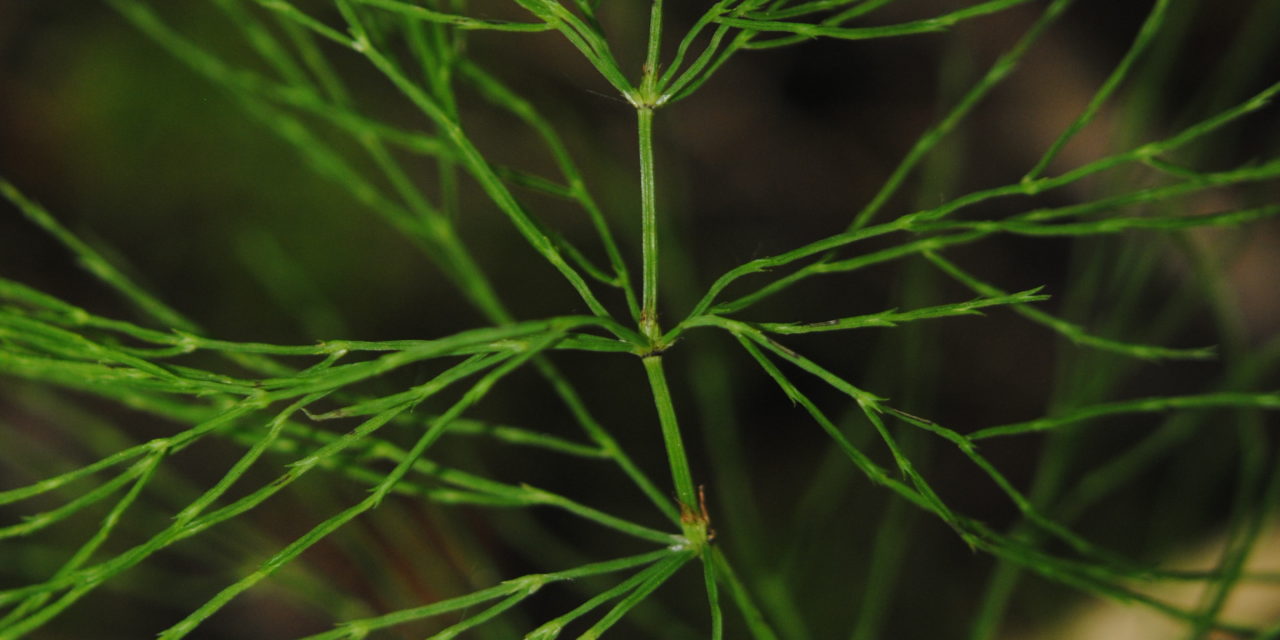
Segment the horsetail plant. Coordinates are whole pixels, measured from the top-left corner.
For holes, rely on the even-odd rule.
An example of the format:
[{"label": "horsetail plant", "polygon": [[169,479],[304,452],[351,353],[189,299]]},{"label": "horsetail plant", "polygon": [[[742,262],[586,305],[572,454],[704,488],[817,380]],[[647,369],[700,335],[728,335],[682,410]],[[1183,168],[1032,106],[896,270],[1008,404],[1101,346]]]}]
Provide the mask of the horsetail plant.
[{"label": "horsetail plant", "polygon": [[[1280,340],[1249,349],[1233,325],[1222,273],[1190,234],[1273,224],[1280,155],[1210,169],[1203,150],[1264,113],[1280,86],[1275,80],[1167,132],[1132,126],[1133,140],[1080,164],[1062,152],[1107,109],[1141,118],[1163,56],[1173,55],[1192,4],[1157,0],[1083,108],[1020,176],[940,201],[931,197],[950,143],[1074,7],[1073,0],[918,3],[904,15],[876,0],[721,0],[686,6],[589,0],[520,0],[501,6],[463,0],[211,0],[242,39],[230,55],[180,28],[149,0],[104,0],[121,19],[214,86],[359,208],[412,243],[484,323],[455,333],[396,340],[326,339],[285,344],[221,339],[144,287],[93,241],[83,239],[10,180],[0,180],[8,209],[65,247],[87,272],[133,307],[133,319],[108,316],[10,278],[0,278],[0,361],[5,403],[59,425],[84,445],[36,465],[30,436],[6,418],[1,532],[7,558],[42,557],[0,570],[0,638],[136,635],[140,627],[69,628],[62,614],[132,599],[131,589],[167,593],[176,604],[145,620],[160,637],[277,637],[267,619],[220,626],[251,593],[305,603],[328,619],[298,634],[315,639],[382,637],[591,638],[603,637],[903,638],[915,628],[893,619],[894,585],[911,578],[904,546],[927,520],[991,566],[986,588],[971,594],[964,619],[947,618],[975,640],[997,637],[1020,582],[1030,580],[1149,609],[1182,624],[1188,637],[1280,637],[1280,624],[1236,620],[1225,613],[1230,594],[1246,582],[1277,579],[1246,564],[1280,495],[1280,477],[1264,415],[1279,408]],[[702,284],[659,277],[695,254],[662,190],[675,183],[656,137],[722,69],[827,39],[855,57],[863,39],[940,38],[1005,12],[1031,19],[1011,45],[953,95],[878,186],[807,242],[743,262]],[[1211,570],[1184,571],[1121,548],[1081,520],[1084,512],[1174,457],[1204,428],[1237,445],[1224,549]],[[1057,338],[1054,390],[1040,417],[982,426],[931,405],[924,344],[940,322],[1008,310]],[[522,38],[567,44],[631,112],[639,203],[602,192],[562,134],[568,123],[486,57],[484,47],[519,46]],[[439,555],[491,555],[485,579],[407,590],[412,603],[392,605],[347,588],[308,559],[340,548],[353,557],[377,556],[380,526],[414,533],[418,505],[494,515],[491,533],[440,534]],[[767,506],[746,443],[762,428],[726,401],[740,367],[792,404],[787,416],[820,437],[828,457],[782,507]],[[573,299],[563,314],[530,319],[510,305],[505,283],[488,272],[467,217],[491,215],[494,208]],[[1096,255],[1065,286],[1008,286],[966,265],[967,247],[1046,238],[1088,241]],[[835,316],[801,320],[770,315],[835,278],[887,267],[903,269],[895,307],[871,313],[851,303]],[[542,467],[610,465],[614,485],[605,504],[595,488],[546,489],[446,448],[462,439],[484,452],[507,445]],[[475,416],[488,397],[528,374],[577,426],[577,436]],[[643,430],[625,433],[597,415],[619,397],[600,397],[574,365],[585,358],[630,365],[645,383],[611,392],[644,396]],[[488,150],[469,110],[503,113],[526,129],[557,174],[511,163]],[[1164,394],[1125,395],[1123,381],[1140,367],[1181,360],[1221,363],[1221,378]],[[315,501],[327,512],[281,539],[254,526],[267,504],[316,494],[317,478],[365,491],[358,500],[340,492]],[[875,371],[855,373],[819,344],[872,328],[893,329],[878,349],[907,373],[895,383]],[[809,543],[818,558],[867,557],[858,574],[812,588],[858,615],[830,620],[805,586]],[[860,515],[857,532],[815,534],[851,491],[873,484],[885,509]],[[1013,514],[1002,521],[957,492],[936,460],[952,456]],[[1159,282],[1168,255],[1190,256],[1193,282],[1152,310],[1138,304]],[[1095,424],[1152,414],[1164,417],[1130,442],[1094,450]],[[372,75],[415,115],[412,123],[372,114],[359,93]],[[1223,321],[1223,345],[1169,346],[1206,306]],[[546,513],[608,532],[612,556],[555,539],[563,530]],[[592,246],[547,222],[543,203],[568,203],[585,217]],[[182,566],[201,565],[248,547],[256,560],[187,584]],[[1152,596],[1145,587],[1163,582],[1192,583],[1204,596],[1189,605]],[[1033,472],[998,454],[1000,442],[1038,438]],[[115,422],[140,414],[167,425],[163,436]],[[1107,286],[1126,291],[1109,315],[1090,303]],[[183,450],[209,451],[202,473],[185,473]],[[609,14],[642,4],[648,20],[616,22]],[[666,470],[656,475],[642,442],[661,448]],[[1206,213],[1188,204],[1207,195],[1229,204]],[[387,558],[389,581],[420,582]],[[628,36],[643,44],[632,70]],[[523,575],[499,574],[509,566],[534,568]]]}]

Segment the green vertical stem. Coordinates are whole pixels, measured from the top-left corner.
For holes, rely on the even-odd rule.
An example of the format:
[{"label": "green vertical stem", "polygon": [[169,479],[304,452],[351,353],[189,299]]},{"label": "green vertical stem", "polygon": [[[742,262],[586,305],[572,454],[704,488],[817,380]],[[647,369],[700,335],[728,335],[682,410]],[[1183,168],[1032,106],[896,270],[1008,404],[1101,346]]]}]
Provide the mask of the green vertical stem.
[{"label": "green vertical stem", "polygon": [[[682,506],[682,517],[687,510],[698,509],[698,501],[672,401],[662,365],[662,356],[650,356],[643,359],[658,413],[660,424],[678,499]],[[690,523],[682,522],[687,530]]]},{"label": "green vertical stem", "polygon": [[643,281],[642,288],[642,309],[640,318],[641,332],[649,338],[651,342],[658,340],[661,335],[657,319],[657,308],[658,253],[655,196],[654,164],[652,140],[652,130],[653,110],[651,106],[643,105],[637,110],[640,157],[641,185],[642,240]]},{"label": "green vertical stem", "polygon": [[[643,267],[642,308],[640,318],[641,332],[653,343],[657,343],[661,335],[657,318],[657,297],[658,257],[652,129],[653,111],[658,101],[658,61],[660,50],[663,0],[653,0],[650,17],[649,36],[640,84],[639,99],[636,103],[637,110],[640,159],[642,209],[642,255]],[[682,495],[680,501],[690,505]]]}]

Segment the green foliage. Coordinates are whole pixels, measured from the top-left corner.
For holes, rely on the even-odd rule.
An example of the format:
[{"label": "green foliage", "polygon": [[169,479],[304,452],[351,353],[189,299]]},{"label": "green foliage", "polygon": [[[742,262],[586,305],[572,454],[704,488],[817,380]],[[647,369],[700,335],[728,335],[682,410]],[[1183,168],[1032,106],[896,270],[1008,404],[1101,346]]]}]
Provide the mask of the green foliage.
[{"label": "green foliage", "polygon": [[[913,208],[902,204],[909,177],[922,173],[917,203],[929,202],[951,139],[1070,9],[1072,1],[994,0],[894,24],[864,23],[888,2],[872,0],[721,0],[706,7],[674,41],[669,7],[652,0],[639,75],[621,65],[603,2],[520,0],[505,9],[477,10],[462,0],[214,1],[244,40],[231,56],[183,32],[146,0],[107,0],[125,21],[217,87],[374,218],[412,242],[458,292],[442,309],[470,304],[485,325],[421,339],[269,343],[219,339],[170,306],[8,181],[0,181],[9,208],[70,250],[83,268],[133,306],[135,320],[107,317],[9,278],[0,278],[0,372],[10,383],[5,399],[64,424],[85,449],[23,475],[17,447],[0,457],[30,481],[0,490],[0,504],[20,521],[0,525],[8,557],[48,550],[59,559],[36,569],[3,573],[0,638],[34,636],[72,606],[132,582],[146,566],[159,572],[142,591],[175,591],[175,556],[217,564],[218,545],[231,538],[261,551],[252,567],[227,566],[176,619],[153,621],[165,640],[188,637],[251,590],[285,589],[331,616],[332,629],[308,638],[360,638],[401,631],[440,637],[598,638],[626,619],[663,637],[886,637],[895,590],[908,588],[907,546],[927,519],[995,565],[971,618],[943,618],[976,639],[993,637],[1023,578],[1147,607],[1185,623],[1188,633],[1278,634],[1223,617],[1225,599],[1243,581],[1276,578],[1244,570],[1280,488],[1265,412],[1280,409],[1280,392],[1266,386],[1280,363],[1280,340],[1249,350],[1222,294],[1223,271],[1188,237],[1193,231],[1263,225],[1276,217],[1280,157],[1265,156],[1217,170],[1198,160],[1224,136],[1266,108],[1280,87],[1272,83],[1162,135],[1132,126],[1137,141],[1055,174],[1065,148],[1117,100],[1140,117],[1146,76],[1178,41],[1170,1],[1156,0],[1122,57],[1076,119],[1014,181]],[[814,241],[731,268],[701,291],[658,277],[700,249],[674,237],[654,131],[739,53],[821,40],[931,37],[1006,10],[1035,13],[1034,22],[923,131],[869,201]],[[514,547],[540,572],[436,589],[408,606],[382,607],[313,572],[303,554],[362,542],[350,532],[423,503],[493,515],[501,539],[477,555]],[[1233,447],[1227,467],[1237,469],[1226,521],[1229,543],[1211,571],[1174,571],[1077,525],[1088,509],[1180,454],[1205,429]],[[1007,309],[1058,336],[1055,388],[1041,418],[981,427],[929,404],[936,326]],[[486,68],[480,44],[562,37],[636,113],[638,204],[597,196],[554,118],[499,68]],[[770,383],[825,440],[829,461],[789,489],[796,519],[785,524],[760,516],[744,443],[752,426],[724,389],[748,376]],[[572,291],[579,312],[526,320],[514,311],[459,226],[483,207],[495,208],[560,280],[536,286]],[[966,246],[1010,238],[1029,243],[1046,236],[1090,242],[1064,294],[1040,286],[1012,293],[962,267]],[[814,319],[767,317],[779,299],[803,299],[807,285],[897,264],[904,270],[895,309]],[[589,504],[599,492],[547,490],[437,450],[463,439],[481,453],[507,445],[537,465],[608,465],[617,473],[608,504]],[[577,425],[580,437],[468,416],[526,369]],[[653,401],[644,434],[623,434],[593,415],[618,397],[599,397],[575,367],[585,357],[631,365],[648,383],[608,391]],[[496,108],[526,127],[559,175],[500,161],[479,142],[468,109]],[[821,341],[887,327],[886,358],[906,374],[897,383],[828,366]],[[819,559],[870,558],[822,597],[864,605],[847,629],[808,604],[801,559],[811,548]],[[1183,360],[1220,362],[1219,378],[1149,397],[1129,395],[1125,381],[1138,367]],[[815,538],[849,491],[868,485],[888,490],[858,520],[867,544]],[[1013,510],[1002,523],[957,494],[933,459],[954,454]],[[332,508],[282,541],[257,531],[253,518],[292,495]],[[368,112],[353,78],[376,73],[420,119],[415,126]],[[554,512],[610,535],[611,560],[555,540],[564,532],[530,513]],[[1152,311],[1142,304],[1161,287],[1160,263],[1189,255],[1196,281]],[[1222,346],[1167,347],[1206,307],[1221,318]],[[571,204],[587,219],[595,247],[556,229],[537,208],[547,201]],[[979,444],[1038,437],[1031,478]],[[1149,596],[1143,586],[1190,581],[1205,588],[1203,601],[1190,607]],[[1143,413],[1164,417],[1124,444],[1094,426]],[[671,482],[652,478],[636,441],[661,443]],[[180,428],[154,437],[124,423],[142,413]],[[535,597],[553,587],[571,592],[575,605],[562,613]],[[183,451],[195,448],[217,472],[185,476]],[[689,573],[701,564],[701,587],[657,594]],[[1188,203],[1207,194],[1231,204],[1206,214]],[[937,276],[949,277],[977,298],[947,297]],[[1095,309],[1100,290],[1120,289],[1116,309]],[[683,351],[699,375],[670,372]],[[480,534],[463,531],[448,543],[474,547]]]}]

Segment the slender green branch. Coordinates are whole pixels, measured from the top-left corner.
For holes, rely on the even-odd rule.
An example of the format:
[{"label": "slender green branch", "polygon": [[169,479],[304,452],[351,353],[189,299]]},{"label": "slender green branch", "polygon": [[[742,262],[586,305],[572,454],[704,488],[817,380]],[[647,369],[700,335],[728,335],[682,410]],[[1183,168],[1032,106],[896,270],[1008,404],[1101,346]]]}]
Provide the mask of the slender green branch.
[{"label": "slender green branch", "polygon": [[[1176,231],[1190,228],[1236,226],[1280,215],[1280,205],[1271,205],[1253,208],[1199,215],[1168,217],[1135,216],[1106,218],[1072,223],[1048,224],[1038,221],[1048,219],[1052,214],[1110,208],[1118,200],[1129,202],[1143,202],[1162,199],[1166,195],[1194,190],[1195,186],[1177,185],[1176,187],[1151,189],[1139,194],[1131,194],[1103,201],[1050,210],[1038,210],[1006,220],[961,221],[922,224],[918,229],[939,230],[970,229],[981,231],[995,231],[1019,235],[1048,237],[1057,236],[1094,236],[1134,230]],[[1037,218],[1036,214],[1046,214]]]},{"label": "slender green branch", "polygon": [[534,362],[540,373],[549,380],[555,390],[581,427],[624,472],[658,510],[674,523],[679,521],[679,512],[670,499],[631,459],[629,454],[624,451],[613,436],[594,418],[583,400],[561,373],[548,362],[540,359]]},{"label": "slender green branch", "polygon": [[[1174,348],[1119,341],[1094,335],[1079,326],[1037,309],[1023,305],[1014,305],[1013,310],[1031,320],[1049,328],[1076,344],[1143,359],[1212,359],[1217,352],[1213,347],[1193,348]],[[982,295],[995,296],[1006,295],[1003,291],[972,276],[950,261],[929,250],[924,256],[945,273]]]},{"label": "slender green branch", "polygon": [[[443,502],[480,504],[508,507],[528,507],[547,506],[561,509],[605,527],[648,541],[668,545],[679,542],[674,535],[634,523],[581,504],[560,495],[525,484],[513,486],[447,467],[427,459],[413,460],[412,472],[457,489],[440,489],[406,480],[397,485],[397,490],[404,489],[406,494],[424,496]],[[377,462],[384,461],[397,465],[405,461],[409,454],[405,449],[374,435],[368,435],[360,442],[349,446],[350,455],[327,455],[320,460],[319,466],[375,486],[383,480],[384,474],[374,469]],[[295,454],[314,444],[330,445],[340,440],[341,436],[286,422],[284,436],[268,443],[271,449],[280,453]],[[260,442],[256,434],[237,429],[231,436],[236,441],[256,447]],[[454,432],[469,421],[455,419],[449,431]],[[435,424],[441,419],[437,416],[430,419],[428,424]]]},{"label": "slender green branch", "polygon": [[0,540],[35,533],[46,527],[64,520],[108,497],[136,478],[140,477],[154,466],[154,460],[149,456],[140,460],[123,472],[106,482],[93,489],[80,494],[73,500],[57,508],[45,512],[25,516],[20,523],[0,528]]},{"label": "slender green branch", "polygon": [[717,314],[731,314],[740,311],[801,281],[814,275],[849,272],[923,253],[947,247],[972,243],[991,235],[994,231],[977,230],[945,235],[937,235],[904,242],[892,247],[843,260],[829,260],[825,258],[809,264],[751,293],[730,301],[715,305],[710,311]]},{"label": "slender green branch", "polygon": [[713,546],[711,550],[711,561],[715,563],[717,576],[729,587],[730,595],[741,612],[750,633],[755,640],[778,640],[778,636],[765,620],[763,614],[755,603],[749,591],[733,569],[724,553],[719,547]]},{"label": "slender green branch", "polygon": [[[993,0],[932,18],[899,24],[870,27],[841,27],[828,23],[816,24],[775,20],[727,17],[717,18],[720,23],[756,32],[782,32],[805,38],[824,37],[848,40],[856,40],[944,31],[962,20],[997,12],[1031,0]],[[775,46],[782,43],[763,43],[762,47]],[[786,43],[795,41],[788,39]]]},{"label": "slender green branch", "polygon": [[661,74],[659,57],[661,46],[663,19],[663,0],[652,0],[645,60],[642,71],[641,90],[641,98],[647,102],[656,101]]},{"label": "slender green branch", "polygon": [[704,554],[701,560],[703,567],[703,575],[711,616],[712,631],[711,640],[723,640],[723,615],[721,610],[718,586],[717,570],[715,560]]},{"label": "slender green branch", "polygon": [[743,347],[777,384],[787,397],[804,408],[819,425],[835,442],[840,449],[872,483],[885,486],[919,508],[937,514],[937,507],[915,489],[891,476],[888,471],[878,465],[868,456],[850,442],[846,435],[804,394],[795,387],[778,368],[759,348],[756,343],[743,333],[734,334]]},{"label": "slender green branch", "polygon": [[868,327],[894,327],[899,323],[927,319],[971,315],[982,315],[978,309],[995,306],[1029,303],[1046,300],[1051,296],[1036,294],[1043,288],[1037,288],[1005,296],[984,297],[965,302],[932,306],[905,312],[891,310],[879,313],[818,322],[802,323],[761,323],[756,326],[767,332],[782,334],[797,334],[832,331]]},{"label": "slender green branch", "polygon": [[354,0],[361,4],[377,7],[406,17],[410,19],[449,25],[454,28],[472,30],[488,30],[522,32],[532,32],[553,30],[555,26],[545,23],[526,23],[481,19],[437,11],[413,4],[396,0]]},{"label": "slender green branch", "polygon": [[[88,561],[105,542],[124,516],[127,509],[132,506],[144,488],[150,481],[165,456],[165,450],[157,449],[148,459],[146,467],[126,493],[103,519],[101,527],[68,558],[53,575],[54,579],[65,577]],[[23,601],[0,620],[0,631],[32,612],[38,609],[50,598],[50,593],[37,593]]]},{"label": "slender green branch", "polygon": [[[168,347],[164,350],[141,353],[154,359],[191,353],[202,350],[234,354],[265,354],[285,356],[340,355],[355,352],[382,352],[433,349],[434,340],[392,340],[388,341],[326,340],[313,345],[286,345],[213,339],[182,331],[161,332],[127,322],[98,316],[15,282],[0,278],[0,298],[36,307],[40,320],[0,310],[0,323],[18,324],[32,331],[21,336],[24,341],[40,344],[54,352],[71,344],[92,351],[95,355],[138,367],[152,374],[172,379],[173,372],[136,357],[137,348],[100,344],[83,335],[61,330],[51,324],[75,328],[92,328],[118,333],[143,342]],[[558,347],[605,351],[632,351],[645,348],[645,339],[632,330],[612,320],[591,316],[577,316],[583,327],[599,326],[621,337],[622,341],[586,334],[569,334]],[[512,324],[498,329],[494,339],[486,344],[463,341],[454,353],[501,351],[519,348],[520,344],[508,340],[525,334],[525,330],[537,326],[548,328],[554,324],[573,321],[574,316],[562,316],[555,319]],[[219,378],[229,383],[232,378]],[[296,375],[290,369],[287,376]]]},{"label": "slender green branch", "polygon": [[[731,270],[716,280],[690,314],[691,319],[705,313],[724,289],[743,276],[776,268],[865,239],[918,227],[927,222],[940,220],[961,209],[1002,197],[1034,195],[1043,191],[1058,188],[1110,169],[1172,151],[1267,105],[1280,90],[1280,83],[1276,83],[1234,107],[1188,127],[1174,136],[1101,159],[1058,176],[978,191],[956,198],[941,206],[902,216],[891,222],[850,231],[825,238],[777,256],[753,260]],[[740,309],[813,274],[864,266],[875,261],[864,256],[834,267],[818,261],[757,292],[730,303],[718,304],[717,313],[729,313]],[[1280,158],[1262,164],[1214,174],[1201,174],[1200,178],[1185,186],[1175,185],[1166,189],[1188,192],[1204,187],[1271,179],[1280,171]],[[951,236],[947,239],[925,239],[915,250],[931,250],[929,244],[958,244],[975,240],[987,232],[979,231],[974,235]],[[882,259],[905,255],[910,251],[900,247],[880,253]],[[664,337],[664,342],[671,342],[684,327],[679,325]],[[1085,203],[1080,211],[1097,209],[1097,204]],[[1029,220],[1035,212],[1027,212]]]},{"label": "slender green branch", "polygon": [[[680,69],[689,50],[701,33],[705,29],[732,4],[734,0],[718,0],[715,4],[708,8],[685,34],[677,48],[676,53],[668,68],[663,71],[657,83],[665,93],[677,73]],[[719,40],[713,35],[713,43]],[[720,38],[724,34],[717,31]],[[714,47],[714,43],[707,48]]]},{"label": "slender green branch", "polygon": [[720,45],[731,29],[726,25],[720,25],[717,29],[706,49],[685,72],[673,80],[665,90],[660,99],[663,104],[670,104],[689,96],[707,82],[712,75],[736,53],[746,47],[752,40],[753,32],[739,31],[722,49]]},{"label": "slender green branch", "polygon": [[494,102],[509,110],[523,120],[538,133],[550,150],[568,186],[564,195],[577,201],[588,214],[604,247],[614,272],[617,286],[623,290],[634,319],[638,321],[640,310],[629,272],[613,234],[599,206],[591,194],[579,169],[554,127],[526,100],[508,88],[499,80],[470,61],[463,60],[460,64],[461,73]]},{"label": "slender green branch", "polygon": [[1122,82],[1137,59],[1147,48],[1154,39],[1163,23],[1169,4],[1169,0],[1157,0],[1127,53],[1092,98],[1080,116],[1066,128],[1042,156],[1036,164],[1023,178],[1023,182],[1028,182],[1040,176],[1066,144],[1095,117],[1101,106]]},{"label": "slender green branch", "polygon": [[823,24],[840,24],[865,14],[894,0],[812,0],[797,4],[775,3],[771,8],[754,10],[745,15],[755,18],[781,20],[842,8],[846,5],[854,5],[847,8],[839,14],[823,20]]},{"label": "slender green branch", "polygon": [[670,550],[660,550],[639,555],[585,565],[572,569],[546,574],[533,574],[506,581],[492,587],[454,598],[411,609],[407,609],[376,617],[350,621],[329,632],[309,636],[303,640],[333,640],[362,637],[373,631],[474,606],[498,598],[521,592],[532,593],[544,585],[596,575],[610,573],[661,561],[674,555]]},{"label": "slender green branch", "polygon": [[490,423],[478,420],[458,419],[452,428],[452,432],[459,435],[468,435],[489,437],[499,442],[520,446],[534,447],[571,456],[593,459],[608,458],[607,454],[597,446],[591,446],[553,435],[519,427]]},{"label": "slender green branch", "polygon": [[[284,18],[301,26],[322,37],[347,48],[354,48],[354,41],[349,37],[301,11],[285,0],[253,0],[259,5],[265,9],[275,12]],[[129,6],[132,10],[141,6],[127,0],[108,0],[119,6]]]},{"label": "slender green branch", "polygon": [[685,550],[676,553],[658,562],[655,566],[654,572],[646,577],[635,589],[618,603],[594,625],[578,637],[581,640],[596,640],[615,624],[634,606],[645,599],[655,590],[662,585],[685,564],[695,556],[693,552]]},{"label": "slender green branch", "polygon": [[954,130],[984,97],[1004,80],[1015,69],[1030,47],[1069,6],[1075,0],[1054,0],[1011,49],[1002,54],[985,74],[940,121],[921,135],[868,204],[856,215],[849,228],[855,230],[864,227],[898,189],[912,169],[945,137]]},{"label": "slender green branch", "polygon": [[[756,259],[730,270],[716,280],[690,313],[689,318],[695,318],[706,312],[720,294],[731,284],[738,279],[751,274],[764,272],[858,241],[908,229],[910,225],[910,220],[901,220],[848,232],[828,237],[776,256]],[[669,341],[675,336],[668,336],[665,340]]]},{"label": "slender green branch", "polygon": [[585,23],[556,0],[516,0],[521,6],[560,31],[622,96],[634,104],[638,102],[636,92],[620,69],[610,49],[607,41],[595,27]]},{"label": "slender green branch", "polygon": [[985,428],[969,434],[970,440],[975,440],[1051,430],[1105,416],[1138,413],[1154,413],[1185,409],[1231,408],[1280,409],[1280,392],[1260,393],[1234,392],[1220,392],[1197,395],[1143,398],[1082,407],[1060,416],[1047,417],[1029,421]]},{"label": "slender green branch", "polygon": [[[479,401],[497,381],[509,374],[555,340],[557,336],[547,336],[519,356],[509,359],[477,382],[421,436],[403,460],[377,484],[367,498],[319,524],[264,562],[259,569],[220,592],[182,620],[160,634],[161,640],[176,640],[185,636],[241,593],[267,577],[337,529],[363,513],[377,507],[382,500],[412,468],[413,462],[445,432],[452,419]],[[302,469],[319,461],[312,456],[294,466]],[[392,416],[408,408],[407,403],[386,412]]]},{"label": "slender green branch", "polygon": [[[446,273],[457,280],[460,290],[495,323],[508,323],[513,318],[495,296],[492,288],[452,233],[452,242],[440,243],[437,233],[448,228],[447,222],[437,218],[425,235],[421,226],[406,212],[384,199],[372,185],[357,174],[335,153],[331,152],[294,120],[281,118],[277,113],[250,108],[250,112],[261,117],[289,141],[306,153],[306,157],[323,173],[334,178],[360,201],[368,205],[408,236],[427,244],[430,257],[442,256]],[[673,521],[678,519],[677,511],[668,499],[618,445],[612,436],[590,415],[578,393],[555,367],[540,358],[534,363],[589,436],[597,442],[656,506]],[[126,12],[152,35],[168,33],[142,5],[124,0],[114,0],[119,5],[130,10]],[[282,12],[290,24],[297,24],[332,40],[333,35],[286,3],[278,2],[267,7]],[[333,96],[345,94],[335,77],[320,60],[316,60],[317,72]],[[346,47],[353,48],[354,42],[341,36],[336,36]],[[618,72],[614,78],[626,84]],[[631,90],[620,85],[625,94]]]},{"label": "slender green branch", "polygon": [[28,219],[42,228],[73,252],[82,266],[88,271],[108,284],[147,314],[159,320],[165,326],[196,332],[197,327],[176,311],[147,292],[111,264],[102,254],[74,235],[37,203],[29,199],[7,180],[0,178],[0,194],[17,206]]},{"label": "slender green branch", "polygon": [[574,609],[543,624],[524,636],[525,640],[556,640],[567,625],[603,604],[624,594],[635,591],[640,585],[648,583],[669,568],[661,562],[656,562],[611,588],[599,593]]},{"label": "slender green branch", "polygon": [[155,450],[162,445],[144,443],[118,452],[94,462],[56,476],[49,477],[27,486],[10,489],[0,492],[0,505],[19,501],[55,490],[103,470],[122,463]]},{"label": "slender green branch", "polygon": [[394,61],[376,48],[365,32],[363,24],[350,8],[347,0],[339,0],[339,8],[348,7],[343,13],[353,32],[357,34],[356,49],[437,126],[443,135],[454,147],[461,162],[478,182],[490,198],[507,216],[530,245],[559,272],[579,294],[594,314],[603,317],[610,317],[581,275],[564,258],[551,239],[541,232],[480,151],[443,107],[404,75]]}]

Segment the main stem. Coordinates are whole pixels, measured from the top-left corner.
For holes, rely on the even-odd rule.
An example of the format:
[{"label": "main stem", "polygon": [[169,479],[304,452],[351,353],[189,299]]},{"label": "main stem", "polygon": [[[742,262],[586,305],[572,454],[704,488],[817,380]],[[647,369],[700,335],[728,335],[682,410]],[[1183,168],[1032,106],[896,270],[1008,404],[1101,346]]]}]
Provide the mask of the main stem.
[{"label": "main stem", "polygon": [[637,109],[640,157],[642,220],[642,253],[643,269],[642,306],[640,318],[640,330],[655,346],[661,335],[657,317],[658,249],[656,215],[654,165],[652,135],[653,108],[646,104]]},{"label": "main stem", "polygon": [[653,355],[642,358],[647,373],[657,410],[670,468],[681,508],[681,522],[684,533],[693,548],[698,551],[706,544],[707,526],[692,478],[672,400],[666,380],[661,356]]}]

